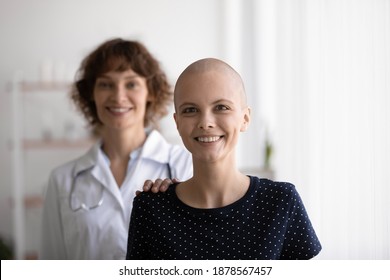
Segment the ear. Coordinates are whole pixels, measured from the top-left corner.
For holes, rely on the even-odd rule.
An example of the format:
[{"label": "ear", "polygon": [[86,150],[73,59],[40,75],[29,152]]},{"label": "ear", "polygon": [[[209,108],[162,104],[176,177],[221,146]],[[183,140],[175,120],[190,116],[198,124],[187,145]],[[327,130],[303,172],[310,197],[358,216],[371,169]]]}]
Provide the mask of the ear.
[{"label": "ear", "polygon": [[176,125],[177,131],[178,129],[178,123],[176,113],[173,113],[173,117]]},{"label": "ear", "polygon": [[246,131],[248,127],[250,122],[250,118],[251,110],[249,107],[247,107],[243,109],[243,120],[240,131],[243,132],[245,132]]},{"label": "ear", "polygon": [[92,94],[90,94],[89,99],[90,102],[95,102],[95,92],[93,89]]},{"label": "ear", "polygon": [[177,131],[181,138],[181,132],[179,128],[180,124],[179,126],[179,120],[177,114],[175,113],[177,112],[173,113],[173,117],[175,121]]},{"label": "ear", "polygon": [[154,96],[152,96],[152,95],[148,93],[147,96],[147,100],[146,98],[147,102],[154,102],[155,100]]}]

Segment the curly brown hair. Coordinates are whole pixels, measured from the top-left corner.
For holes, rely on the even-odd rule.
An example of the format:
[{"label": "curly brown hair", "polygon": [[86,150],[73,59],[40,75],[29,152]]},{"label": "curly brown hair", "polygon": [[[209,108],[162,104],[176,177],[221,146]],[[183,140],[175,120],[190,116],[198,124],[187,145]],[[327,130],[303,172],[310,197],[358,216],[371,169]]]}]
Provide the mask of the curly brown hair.
[{"label": "curly brown hair", "polygon": [[101,126],[102,124],[98,117],[97,111],[93,96],[95,82],[99,76],[110,71],[118,71],[122,72],[131,69],[139,75],[145,78],[149,95],[153,101],[149,101],[146,106],[146,112],[144,120],[145,127],[152,125],[158,127],[157,122],[168,113],[168,107],[172,101],[172,89],[167,79],[166,75],[161,68],[159,63],[151,54],[144,45],[137,41],[130,41],[119,38],[115,38],[107,41],[101,44],[82,61],[76,76],[76,80],[72,87],[71,94],[71,98],[75,104],[82,113],[92,127],[95,129]]}]

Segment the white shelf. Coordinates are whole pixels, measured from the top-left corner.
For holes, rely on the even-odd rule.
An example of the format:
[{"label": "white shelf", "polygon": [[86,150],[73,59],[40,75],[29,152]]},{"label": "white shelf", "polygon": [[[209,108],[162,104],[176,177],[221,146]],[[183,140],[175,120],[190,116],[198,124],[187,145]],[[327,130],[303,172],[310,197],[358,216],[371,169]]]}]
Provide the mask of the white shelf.
[{"label": "white shelf", "polygon": [[[62,102],[57,99],[63,100],[68,97],[59,94],[68,94],[72,85],[68,82],[46,82],[22,81],[18,75],[15,75],[11,88],[12,98],[12,115],[13,127],[11,148],[13,167],[12,205],[14,225],[14,238],[15,250],[14,254],[16,259],[28,259],[35,258],[37,248],[31,251],[31,247],[37,246],[26,246],[35,244],[34,240],[40,236],[40,228],[34,225],[38,222],[30,222],[30,213],[34,213],[34,219],[40,220],[40,213],[43,203],[43,198],[41,190],[36,190],[36,185],[31,183],[30,177],[29,181],[31,190],[27,193],[25,178],[29,178],[28,174],[34,166],[38,156],[35,152],[44,152],[45,156],[45,164],[47,161],[46,155],[61,160],[55,156],[76,153],[78,149],[86,149],[93,145],[94,139],[68,139],[57,135],[60,139],[55,138],[46,140],[44,139],[35,139],[35,137],[43,136],[39,128],[42,124],[39,119],[35,118],[41,112],[46,113],[50,110],[54,111],[48,119],[60,129],[61,125],[58,121],[57,112],[63,108],[68,111],[68,106],[62,106]],[[43,101],[47,101],[46,94],[49,99],[49,104],[58,106],[51,108]],[[26,108],[34,108],[36,111],[29,112]],[[66,149],[72,150],[72,153],[65,152]],[[30,241],[32,235],[36,238]],[[29,133],[25,136],[26,131],[34,133]],[[35,105],[41,105],[37,107],[30,107]],[[33,139],[26,139],[26,137],[32,137]],[[27,127],[23,124],[30,123]],[[47,176],[42,174],[36,176]],[[34,150],[34,154],[29,152]],[[33,243],[27,243],[28,240]],[[48,108],[46,112],[44,108]]]},{"label": "white shelf", "polygon": [[86,139],[70,140],[66,139],[44,140],[39,140],[25,139],[23,140],[23,144],[22,146],[24,150],[43,149],[70,149],[83,148],[90,147],[94,142],[95,141],[91,138],[92,139]]},{"label": "white shelf", "polygon": [[55,91],[69,91],[71,88],[71,84],[68,82],[36,82],[30,81],[32,82],[21,81],[19,84],[19,89],[21,93],[30,93],[46,91],[54,92]]}]

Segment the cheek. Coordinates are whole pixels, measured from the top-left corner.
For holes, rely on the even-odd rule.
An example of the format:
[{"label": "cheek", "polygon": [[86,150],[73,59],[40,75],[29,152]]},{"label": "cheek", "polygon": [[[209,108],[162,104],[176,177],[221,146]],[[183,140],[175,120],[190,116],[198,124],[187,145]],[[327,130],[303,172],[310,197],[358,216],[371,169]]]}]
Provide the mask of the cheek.
[{"label": "cheek", "polygon": [[223,125],[226,129],[226,131],[230,131],[230,133],[233,137],[235,142],[236,142],[239,135],[242,130],[243,126],[243,122],[239,121],[242,119],[234,118],[229,118],[231,119],[226,119],[223,124]]},{"label": "cheek", "polygon": [[133,102],[141,106],[146,107],[146,106],[151,100],[148,99],[147,93],[139,93],[138,95],[134,96],[133,97]]},{"label": "cheek", "polygon": [[94,104],[98,112],[102,110],[102,106],[103,100],[102,102],[101,98],[97,98],[95,97],[93,98]]},{"label": "cheek", "polygon": [[108,98],[108,94],[106,94],[103,92],[98,92],[97,94],[95,91],[91,98],[94,102],[96,106],[98,106],[104,103],[107,98]]},{"label": "cheek", "polygon": [[190,136],[191,132],[191,125],[189,121],[184,121],[181,119],[180,119],[176,121],[176,126],[180,136],[183,138],[183,141],[186,141],[186,138]]},{"label": "cheek", "polygon": [[178,121],[177,123],[176,121],[176,126],[179,134],[182,138],[185,134],[185,130],[184,127],[186,126],[183,126],[182,122]]}]

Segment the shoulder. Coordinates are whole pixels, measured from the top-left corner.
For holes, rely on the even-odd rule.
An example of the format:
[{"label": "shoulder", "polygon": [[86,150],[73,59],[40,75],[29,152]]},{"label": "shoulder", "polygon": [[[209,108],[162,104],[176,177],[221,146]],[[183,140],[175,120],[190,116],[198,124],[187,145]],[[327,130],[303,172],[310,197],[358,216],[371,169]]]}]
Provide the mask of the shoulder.
[{"label": "shoulder", "polygon": [[77,163],[79,160],[79,158],[77,158],[62,164],[56,167],[52,170],[50,174],[51,178],[54,178],[59,179],[63,177],[68,177],[72,175],[74,168],[74,167]]},{"label": "shoulder", "polygon": [[179,155],[183,154],[187,156],[190,154],[183,146],[175,144],[169,143],[164,137],[161,133],[156,130],[152,130],[149,134],[147,142],[148,142],[154,146],[161,150],[168,150],[171,156],[179,154]]},{"label": "shoulder", "polygon": [[97,155],[100,144],[96,142],[88,151],[79,157],[72,160],[66,162],[56,167],[52,170],[50,174],[50,178],[59,180],[64,179],[68,179],[73,178],[73,174],[78,171],[88,168],[96,164],[97,160]]},{"label": "shoulder", "polygon": [[142,192],[134,198],[134,206],[135,208],[137,204],[142,207],[147,206],[153,207],[151,206],[156,205],[168,203],[172,200],[173,195],[175,194],[174,185],[173,183],[172,185],[170,185],[167,191],[163,192],[153,193],[155,192],[149,191],[145,192],[145,191]]},{"label": "shoulder", "polygon": [[285,182],[275,181],[268,179],[263,178],[259,178],[255,176],[250,176],[251,180],[251,184],[253,187],[261,192],[266,193],[273,192],[277,192],[284,195],[293,195],[297,192],[296,191],[295,185],[289,182]]},{"label": "shoulder", "polygon": [[193,168],[192,155],[185,149],[179,146],[173,145],[172,146],[169,157],[168,163],[171,170],[171,175],[173,178],[177,178],[180,180],[186,180],[192,177],[193,173]]},{"label": "shoulder", "polygon": [[167,141],[157,130],[152,130],[148,135],[147,139],[144,145],[144,156],[152,158],[159,161],[163,162],[169,159],[184,157],[189,158],[190,154],[184,147],[177,145],[172,144]]},{"label": "shoulder", "polygon": [[178,145],[170,145],[170,162],[185,161],[191,161],[192,163],[192,157],[190,152],[183,147]]},{"label": "shoulder", "polygon": [[175,201],[172,196],[169,188],[166,192],[162,192],[154,193],[150,191],[146,192],[142,192],[135,197],[133,201],[133,206],[132,210],[133,214],[132,219],[138,217],[143,217],[143,219],[153,219],[153,217],[159,217],[163,215],[168,214],[172,211],[172,207],[174,207]]},{"label": "shoulder", "polygon": [[171,170],[171,175],[182,180],[189,179],[192,175],[192,155],[184,146],[175,144],[168,143],[159,132],[155,131],[151,131],[149,138],[155,139],[150,142],[154,142],[156,151],[154,154],[154,158],[156,159],[158,154],[161,157],[161,161],[168,163]]},{"label": "shoulder", "polygon": [[251,187],[253,195],[259,199],[259,201],[265,201],[277,205],[284,205],[283,208],[288,209],[292,206],[302,204],[301,199],[296,189],[295,185],[289,182],[273,181],[273,180],[254,177],[251,177]]}]

